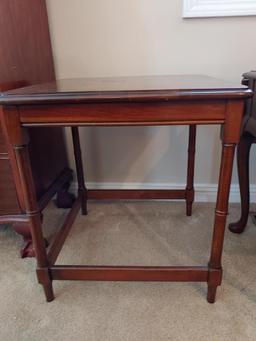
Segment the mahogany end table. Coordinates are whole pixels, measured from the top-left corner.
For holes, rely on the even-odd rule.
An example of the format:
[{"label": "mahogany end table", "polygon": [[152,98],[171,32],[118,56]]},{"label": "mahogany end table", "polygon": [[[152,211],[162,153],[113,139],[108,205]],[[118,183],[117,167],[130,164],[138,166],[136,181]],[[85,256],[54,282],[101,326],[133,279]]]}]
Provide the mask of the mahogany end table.
[{"label": "mahogany end table", "polygon": [[[245,100],[253,94],[247,87],[237,84],[231,84],[206,76],[180,76],[131,77],[61,80],[45,84],[30,86],[0,94],[1,121],[11,157],[12,169],[15,179],[17,193],[22,214],[18,216],[6,216],[1,218],[2,222],[23,221],[30,224],[36,254],[38,282],[43,286],[47,301],[52,301],[54,297],[52,285],[53,280],[132,281],[175,281],[208,282],[208,302],[215,302],[216,291],[222,280],[222,268],[221,261],[233,163],[234,151],[240,137],[240,130]],[[187,215],[191,215],[191,210],[194,193],[193,183],[195,134],[196,125],[211,125],[214,124],[222,125],[222,154],[211,250],[209,263],[204,266],[97,266],[57,265],[56,260],[80,208],[83,215],[87,213],[87,199],[101,197],[155,199],[185,199],[187,204]],[[162,125],[190,125],[187,189],[183,190],[113,191],[87,191],[85,186],[78,130],[78,126],[159,126]],[[48,250],[46,248],[42,231],[41,217],[36,198],[28,151],[28,141],[27,127],[43,127],[47,128],[53,126],[71,127],[78,180],[78,196],[65,221]]]}]

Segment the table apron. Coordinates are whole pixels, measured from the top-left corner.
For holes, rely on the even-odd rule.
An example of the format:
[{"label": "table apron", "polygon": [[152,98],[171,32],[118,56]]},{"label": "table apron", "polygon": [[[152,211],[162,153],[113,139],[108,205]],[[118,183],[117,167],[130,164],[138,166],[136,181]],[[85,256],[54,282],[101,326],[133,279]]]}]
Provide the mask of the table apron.
[{"label": "table apron", "polygon": [[88,126],[92,125],[96,126],[148,125],[205,124],[215,124],[224,123],[227,101],[222,100],[214,101],[202,101],[188,101],[184,102],[176,101],[169,102],[135,103],[112,103],[90,104],[42,105],[24,106],[19,107],[20,120],[23,126],[49,126],[53,125],[62,126],[73,126],[71,125]]}]

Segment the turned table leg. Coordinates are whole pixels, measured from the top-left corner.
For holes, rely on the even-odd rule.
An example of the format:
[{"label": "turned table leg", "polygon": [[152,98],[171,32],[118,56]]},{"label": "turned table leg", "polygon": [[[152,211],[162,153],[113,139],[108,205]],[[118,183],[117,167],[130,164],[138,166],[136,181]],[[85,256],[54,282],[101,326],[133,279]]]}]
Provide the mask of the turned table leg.
[{"label": "turned table leg", "polygon": [[21,207],[28,219],[32,236],[34,249],[37,262],[37,274],[39,283],[43,285],[44,290],[47,301],[52,301],[54,298],[51,278],[48,269],[48,262],[45,244],[42,231],[41,214],[37,201],[35,187],[33,179],[28,149],[29,138],[26,129],[21,127],[21,124],[19,118],[19,114],[15,107],[4,110],[3,123],[6,132],[16,160],[20,185],[19,189],[22,197]]},{"label": "turned table leg", "polygon": [[196,136],[196,125],[190,125],[189,128],[189,135],[188,156],[188,160],[187,175],[186,196],[186,212],[187,216],[191,216],[192,214],[192,207],[194,200],[194,177],[195,157]]},{"label": "turned table leg", "polygon": [[240,137],[240,131],[244,105],[243,102],[233,101],[227,103],[225,124],[223,125],[222,148],[222,153],[219,178],[217,198],[214,226],[210,258],[208,266],[209,271],[208,274],[208,290],[207,299],[209,303],[214,303],[216,294],[217,288],[221,284],[222,278],[222,266],[221,262],[223,247],[226,222],[228,211],[229,197],[232,174],[234,155],[235,149]]},{"label": "turned table leg", "polygon": [[[29,157],[27,144],[13,146],[14,149],[20,177],[26,206],[26,214],[29,218],[30,225],[34,248],[37,261],[37,268],[38,280],[43,286],[47,301],[52,301],[54,298],[52,286],[52,282],[48,272],[48,264],[45,243],[42,232],[41,217],[41,213],[39,210],[36,198],[35,187],[34,185]],[[42,273],[44,274],[42,277]]]},{"label": "turned table leg", "polygon": [[[214,229],[212,243],[211,254],[209,264],[208,292],[207,298],[209,303],[214,303],[217,287],[221,284],[222,276],[222,269],[221,260],[223,247],[225,228],[228,211],[228,203],[230,188],[234,155],[235,148],[235,144],[223,144],[222,151],[222,155],[220,171],[218,191],[216,208],[215,215]],[[218,270],[217,272],[212,270]]]},{"label": "turned table leg", "polygon": [[29,218],[30,225],[34,248],[37,261],[37,272],[39,283],[43,285],[44,290],[46,298],[48,302],[52,301],[54,298],[52,286],[52,281],[49,274],[48,269],[48,263],[45,245],[45,241],[42,234],[41,213],[38,207],[33,179],[29,157],[27,144],[22,144],[24,145],[14,146],[15,156],[16,154],[16,159],[19,170],[26,207],[26,213]]},{"label": "turned table leg", "polygon": [[71,130],[72,130],[72,134],[74,151],[75,160],[77,176],[78,184],[78,193],[82,198],[82,213],[83,215],[87,215],[87,190],[85,186],[84,175],[82,160],[80,143],[79,132],[78,127],[72,127]]}]

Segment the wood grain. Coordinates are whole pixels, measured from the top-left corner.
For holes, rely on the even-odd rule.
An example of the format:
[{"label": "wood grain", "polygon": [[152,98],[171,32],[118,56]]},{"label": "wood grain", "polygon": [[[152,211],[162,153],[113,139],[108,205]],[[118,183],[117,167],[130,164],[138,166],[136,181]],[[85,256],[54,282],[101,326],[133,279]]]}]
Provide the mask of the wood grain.
[{"label": "wood grain", "polygon": [[224,122],[225,116],[225,109],[226,101],[210,101],[203,103],[199,101],[189,101],[184,103],[180,101],[171,102],[147,103],[116,103],[86,104],[82,105],[76,104],[70,105],[20,106],[20,118],[23,126],[32,125],[44,124],[49,126],[53,124],[58,125],[96,125],[100,126],[115,125],[170,125],[179,123],[182,124],[188,124],[188,122],[202,122],[220,123]]},{"label": "wood grain", "polygon": [[0,0],[0,39],[1,43],[0,56],[1,65],[5,66],[0,68],[0,83],[18,82],[22,81],[29,85],[44,82],[51,81],[55,79],[54,69],[52,59],[52,50],[51,48],[47,14],[45,0]]}]

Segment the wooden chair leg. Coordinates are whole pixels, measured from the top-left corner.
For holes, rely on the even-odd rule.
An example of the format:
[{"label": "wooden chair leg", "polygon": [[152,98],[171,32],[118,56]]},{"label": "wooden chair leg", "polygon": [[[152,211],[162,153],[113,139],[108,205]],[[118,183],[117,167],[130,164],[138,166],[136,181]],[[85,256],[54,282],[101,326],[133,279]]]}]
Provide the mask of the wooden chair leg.
[{"label": "wooden chair leg", "polygon": [[191,216],[192,214],[192,207],[194,200],[194,177],[195,157],[196,136],[196,125],[190,125],[189,128],[189,136],[188,157],[187,177],[186,194],[186,212],[187,216]]},{"label": "wooden chair leg", "polygon": [[87,190],[85,186],[84,176],[82,160],[80,143],[79,132],[78,127],[73,127],[71,128],[72,132],[73,143],[76,168],[78,184],[78,192],[79,194],[82,198],[82,213],[83,215],[87,215]]},{"label": "wooden chair leg", "polygon": [[244,134],[241,139],[237,149],[237,159],[238,173],[240,190],[241,204],[241,214],[240,218],[237,222],[229,224],[229,230],[234,233],[242,233],[246,226],[248,220],[249,210],[250,199],[249,186],[249,158],[251,146],[253,142],[254,138],[248,134]]}]

